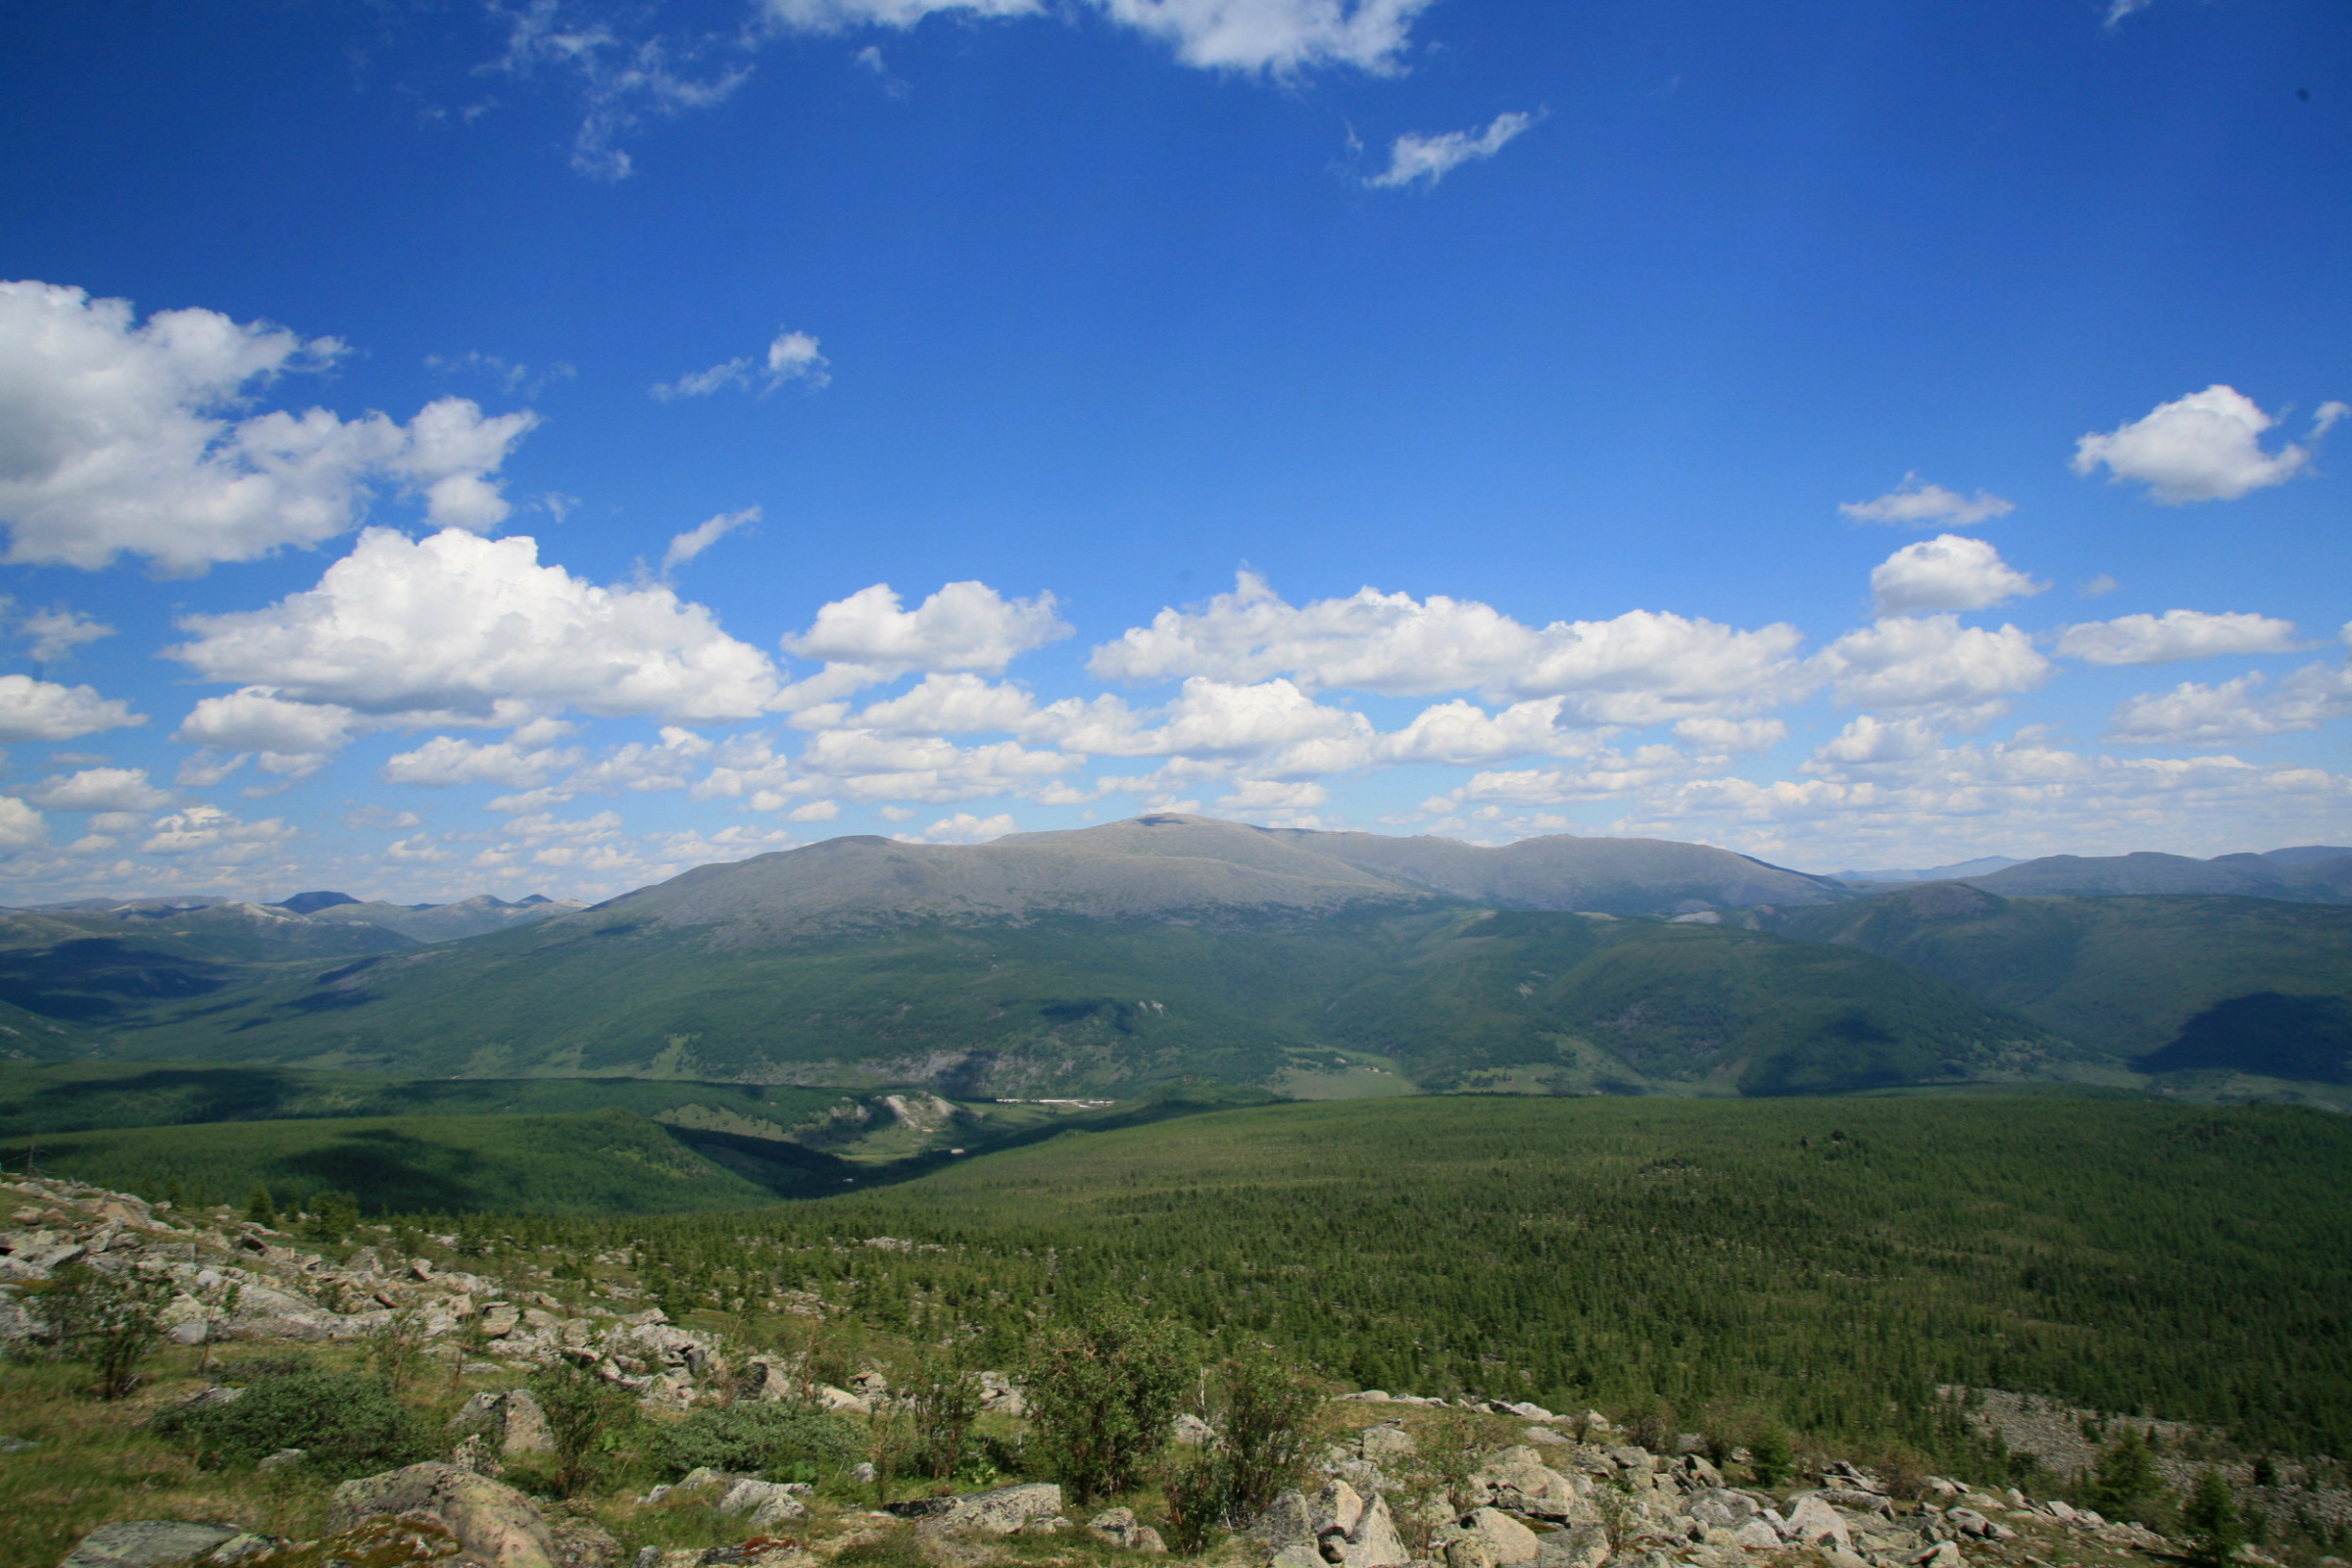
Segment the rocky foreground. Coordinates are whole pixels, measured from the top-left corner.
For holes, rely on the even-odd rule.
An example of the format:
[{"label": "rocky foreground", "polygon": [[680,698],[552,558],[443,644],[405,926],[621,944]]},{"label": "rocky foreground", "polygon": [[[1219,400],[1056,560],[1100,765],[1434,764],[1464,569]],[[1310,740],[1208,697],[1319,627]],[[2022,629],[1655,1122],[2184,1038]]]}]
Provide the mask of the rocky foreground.
[{"label": "rocky foreground", "polygon": [[[315,1535],[277,1535],[264,1519],[123,1519],[86,1532],[61,1568],[388,1568],[412,1562],[462,1568],[809,1568],[832,1559],[944,1567],[1160,1557],[1166,1526],[1128,1507],[1075,1508],[1054,1484],[1015,1485],[862,1507],[841,1489],[703,1469],[604,1509],[534,1497],[500,1477],[551,1447],[544,1414],[518,1376],[564,1359],[632,1394],[657,1418],[735,1400],[802,1400],[854,1416],[889,1408],[894,1396],[878,1369],[827,1386],[785,1356],[731,1353],[719,1336],[672,1323],[617,1280],[590,1280],[588,1300],[528,1290],[369,1245],[328,1252],[221,1210],[199,1216],[72,1183],[28,1180],[0,1184],[15,1228],[0,1235],[0,1342],[39,1335],[38,1285],[71,1262],[170,1281],[164,1325],[178,1345],[328,1346],[402,1331],[419,1336],[467,1396],[448,1425],[448,1455],[337,1486]],[[1595,1411],[1565,1417],[1530,1404],[1465,1406],[1369,1390],[1333,1398],[1323,1412],[1328,1439],[1298,1488],[1207,1553],[1230,1568],[2117,1568],[2176,1556],[2177,1544],[2138,1523],[1951,1477],[1883,1477],[1846,1460],[1816,1457],[1795,1485],[1768,1487],[1710,1462],[1694,1439],[1641,1447]],[[1001,1374],[985,1374],[987,1410],[1006,1422],[1023,1415],[1021,1392]],[[0,1411],[0,1465],[39,1465],[40,1446],[8,1436]],[[2341,1492],[2304,1488],[2301,1505],[2328,1517],[2345,1511]],[[240,1390],[225,1376],[181,1400],[234,1400]],[[1214,1437],[1197,1417],[1181,1417],[1170,1439],[1179,1445]],[[261,1466],[298,1473],[305,1454],[288,1449]],[[2034,1406],[2013,1398],[1992,1408],[2018,1422]],[[821,1317],[812,1297],[782,1307]],[[1449,1468],[1432,1448],[1457,1446]]]}]

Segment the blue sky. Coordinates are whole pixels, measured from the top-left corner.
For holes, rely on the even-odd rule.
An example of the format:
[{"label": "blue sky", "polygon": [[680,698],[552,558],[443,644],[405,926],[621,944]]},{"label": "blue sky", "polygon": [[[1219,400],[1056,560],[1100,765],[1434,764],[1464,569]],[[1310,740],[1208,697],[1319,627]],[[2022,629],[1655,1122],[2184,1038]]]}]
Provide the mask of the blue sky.
[{"label": "blue sky", "polygon": [[1176,808],[1268,823],[1507,839],[1557,830],[1701,839],[1814,870],[2145,848],[2202,855],[2352,838],[2349,451],[2352,385],[2352,14],[2324,0],[1618,7],[1413,0],[710,0],[674,3],[22,7],[0,26],[0,474],[2,903],[140,892],[608,895],[692,865],[853,831],[960,841]]}]

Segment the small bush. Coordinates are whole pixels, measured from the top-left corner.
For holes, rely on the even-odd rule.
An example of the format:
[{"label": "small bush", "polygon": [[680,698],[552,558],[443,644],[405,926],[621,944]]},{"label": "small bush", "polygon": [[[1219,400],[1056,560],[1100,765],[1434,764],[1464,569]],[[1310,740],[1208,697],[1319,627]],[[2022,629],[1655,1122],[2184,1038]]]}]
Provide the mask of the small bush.
[{"label": "small bush", "polygon": [[673,1479],[701,1466],[736,1473],[760,1473],[774,1481],[817,1481],[863,1458],[864,1436],[854,1423],[812,1407],[787,1402],[763,1402],[695,1410],[662,1432],[652,1446],[652,1458],[664,1474]]},{"label": "small bush", "polygon": [[542,1406],[556,1453],[558,1489],[567,1497],[583,1490],[603,1464],[606,1451],[640,1418],[628,1394],[576,1364],[562,1361],[531,1376],[528,1389]]},{"label": "small bush", "polygon": [[103,1399],[121,1398],[135,1386],[137,1364],[151,1352],[162,1337],[161,1313],[173,1293],[169,1282],[126,1271],[104,1272],[78,1261],[60,1268],[40,1303],[61,1354],[88,1361],[98,1373],[97,1393]]},{"label": "small bush", "polygon": [[298,1363],[279,1362],[244,1369],[252,1377],[241,1396],[228,1402],[199,1405],[169,1412],[155,1424],[158,1431],[190,1444],[202,1464],[244,1467],[287,1447],[304,1449],[313,1468],[333,1479],[346,1479],[411,1463],[429,1456],[433,1446],[430,1433],[380,1381],[352,1374],[325,1371]]},{"label": "small bush", "polygon": [[1022,1381],[1029,1396],[1032,1440],[1049,1469],[1080,1504],[1130,1489],[1159,1450],[1195,1369],[1184,1335],[1176,1326],[1114,1303],[1052,1332],[1032,1354]]}]

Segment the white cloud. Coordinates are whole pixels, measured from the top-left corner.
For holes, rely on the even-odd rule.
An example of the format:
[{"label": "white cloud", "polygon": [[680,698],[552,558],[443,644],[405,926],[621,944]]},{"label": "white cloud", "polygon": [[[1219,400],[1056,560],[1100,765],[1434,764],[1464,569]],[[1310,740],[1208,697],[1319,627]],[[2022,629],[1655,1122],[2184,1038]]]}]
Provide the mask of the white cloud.
[{"label": "white cloud", "polygon": [[103,698],[87,685],[70,687],[15,673],[0,675],[0,742],[66,740],[106,729],[145,724],[146,716],[133,712],[126,702]]},{"label": "white cloud", "polygon": [[1017,824],[1008,812],[982,818],[967,812],[959,812],[933,822],[921,836],[922,840],[933,843],[981,843],[1017,831]]},{"label": "white cloud", "polygon": [[2012,597],[2037,595],[2049,587],[2004,564],[1995,548],[1984,540],[1948,533],[1901,548],[1873,570],[1870,581],[1878,615],[1913,615],[1920,612],[1985,609]]},{"label": "white cloud", "polygon": [[1392,144],[1389,169],[1364,182],[1374,188],[1396,188],[1420,181],[1431,187],[1453,170],[1468,162],[1491,158],[1533,125],[1536,118],[1526,113],[1508,112],[1499,115],[1482,131],[1457,131],[1434,134],[1407,133],[1397,136]]},{"label": "white cloud", "polygon": [[1048,592],[1027,600],[1007,600],[983,582],[965,581],[947,584],[912,611],[904,610],[899,595],[882,582],[821,607],[809,630],[781,639],[786,652],[866,672],[860,683],[904,672],[970,670],[999,674],[1018,655],[1070,635],[1073,629],[1056,615],[1054,596]]},{"label": "white cloud", "polygon": [[1903,527],[1968,527],[2010,514],[2015,508],[2012,502],[1981,489],[1970,498],[1941,486],[1924,482],[1912,471],[1899,486],[1868,502],[1839,504],[1838,510],[1850,520]]},{"label": "white cloud", "polygon": [[662,570],[666,575],[685,563],[695,559],[725,535],[761,518],[761,509],[756,505],[734,513],[716,514],[692,528],[673,536],[664,555]]},{"label": "white cloud", "polygon": [[1854,717],[1838,734],[1817,748],[1800,771],[1811,773],[1834,773],[1843,769],[1912,761],[1935,755],[1941,745],[1940,727],[1929,718],[1913,715],[1889,721],[1868,712]]},{"label": "white cloud", "polygon": [[652,395],[662,401],[709,395],[731,386],[752,387],[756,381],[762,396],[795,379],[818,388],[829,384],[829,362],[819,351],[819,339],[803,331],[783,330],[768,344],[761,367],[755,375],[755,363],[750,357],[739,357],[651,387]]},{"label": "white cloud", "polygon": [[[757,715],[777,693],[774,669],[764,654],[724,634],[710,611],[658,584],[605,589],[538,560],[536,542],[524,535],[491,541],[450,529],[416,542],[389,530],[371,529],[310,589],[261,611],[186,617],[180,624],[197,637],[167,652],[208,679],[250,683],[240,698],[318,708],[344,726],[511,724],[570,708],[601,716],[652,714],[687,723]],[[232,750],[250,745],[192,717],[180,738]],[[207,699],[200,714],[234,699]]]},{"label": "white cloud", "polygon": [[[673,726],[664,726],[659,744],[632,743],[610,749],[594,762],[578,768],[557,784],[492,800],[487,808],[499,811],[538,811],[584,794],[649,793],[689,788],[698,763],[720,749],[693,731]],[[527,783],[529,778],[518,777],[509,782]]]},{"label": "white cloud", "polygon": [[2057,654],[2103,665],[2143,665],[2204,657],[2288,652],[2296,649],[2296,629],[2292,621],[2246,612],[2212,613],[2175,609],[2159,616],[2140,612],[2101,622],[2080,623],[2063,628],[2056,645]]},{"label": "white cloud", "polygon": [[175,855],[215,852],[215,858],[230,864],[254,857],[275,843],[296,837],[296,830],[279,817],[249,823],[210,805],[198,805],[156,820],[153,834],[141,847],[147,854]]},{"label": "white cloud", "polygon": [[1525,625],[1482,603],[1432,596],[1425,602],[1365,587],[1351,597],[1289,606],[1255,573],[1242,572],[1234,589],[1190,612],[1164,608],[1152,621],[1093,650],[1088,668],[1099,677],[1138,682],[1202,673],[1229,682],[1286,676],[1307,691],[1346,686],[1387,695],[1423,695],[1473,688],[1501,703],[1561,695],[1570,721],[1646,725],[1700,713],[1747,713],[1789,694],[1801,633],[1785,623],[1746,632],[1705,620],[1638,609],[1609,620]]},{"label": "white cloud", "polygon": [[[1296,818],[1298,813],[1311,811],[1330,804],[1331,792],[1325,785],[1311,781],[1287,781],[1267,779],[1244,779],[1237,781],[1232,791],[1215,802],[1218,808],[1248,818],[1263,820],[1270,816]],[[1293,821],[1281,825],[1298,825]]]},{"label": "white cloud", "polygon": [[[1413,22],[1432,0],[1088,0],[1112,22],[1168,43],[1184,63],[1200,68],[1286,74],[1320,66],[1348,66],[1378,74],[1396,72]],[[1039,0],[764,0],[764,13],[779,26],[797,30],[834,32],[865,24],[908,28],[932,14],[952,14],[998,19],[1047,14]]]},{"label": "white cloud", "polygon": [[66,661],[76,647],[117,634],[117,627],[63,606],[27,614],[19,623],[19,634],[28,640],[30,657],[38,663],[49,664]]},{"label": "white cloud", "polygon": [[801,793],[844,796],[858,802],[912,801],[935,804],[1005,794],[1021,794],[1081,765],[1080,759],[1053,752],[1031,751],[1010,740],[962,749],[941,737],[888,737],[865,731],[844,730],[815,734],[797,760]]},{"label": "white cloud", "polygon": [[1647,745],[1627,753],[1603,748],[1574,766],[1481,771],[1452,791],[1426,804],[1430,810],[1449,810],[1471,803],[1525,805],[1566,804],[1616,799],[1689,777],[1700,763],[1672,745]]},{"label": "white cloud", "polygon": [[918,733],[935,735],[1011,731],[1024,725],[1035,710],[1030,694],[1014,686],[992,683],[974,673],[932,673],[903,695],[871,705],[841,724],[816,725],[808,722],[816,710],[797,715],[794,723],[808,727],[854,727],[897,734]]},{"label": "white cloud", "polygon": [[[264,687],[247,687],[230,694],[200,700],[172,739],[203,748],[199,758],[259,752],[263,767],[274,772],[302,774],[314,771],[350,741],[363,722],[348,707],[292,702]],[[184,767],[179,782],[201,786],[219,782],[244,762],[243,754],[221,762],[209,762],[193,775]]]},{"label": "white cloud", "polygon": [[1962,627],[1954,614],[1886,619],[1842,635],[1813,660],[1814,667],[1832,683],[1838,701],[1845,706],[1889,709],[1984,705],[2040,686],[2052,669],[2028,633],[2008,624],[1996,630]]},{"label": "white cloud", "polygon": [[2121,759],[2069,751],[2037,731],[2005,742],[1919,749],[1908,733],[1844,761],[1823,751],[1810,777],[1760,782],[1735,777],[1696,778],[1644,794],[1609,832],[1719,843],[1779,863],[1815,866],[1934,863],[1983,854],[2115,854],[2160,846],[2181,853],[2209,855],[2254,843],[2322,842],[2352,807],[2352,779],[2306,766],[2257,766],[2232,757]]},{"label": "white cloud", "polygon": [[1598,745],[1596,731],[1561,728],[1557,721],[1565,699],[1555,697],[1519,703],[1494,713],[1458,699],[1424,709],[1401,730],[1381,735],[1374,750],[1379,760],[1392,763],[1428,762],[1472,765],[1529,756],[1583,755]]},{"label": "white cloud", "polygon": [[2352,667],[2313,662],[2283,677],[2274,695],[2259,696],[2267,678],[2255,671],[2216,685],[2184,682],[2168,691],[2141,694],[2117,705],[2102,740],[2123,745],[2220,745],[2314,729],[2330,720],[2352,715]]},{"label": "white cloud", "polygon": [[183,573],[320,542],[351,527],[365,509],[370,482],[386,479],[422,498],[434,523],[482,530],[503,521],[510,510],[491,477],[537,417],[528,411],[486,419],[473,402],[449,397],[429,404],[406,427],[375,412],[348,421],[323,409],[229,416],[253,387],[285,370],[316,368],[343,352],[332,338],[301,342],[291,332],[199,309],[159,312],[137,326],[126,300],[92,300],[79,289],[30,282],[0,283],[0,517],[13,531],[8,561],[102,568],[125,552],[147,556],[166,571]]},{"label": "white cloud", "polygon": [[[2304,468],[2311,455],[2307,448],[2289,443],[2275,454],[2264,451],[2259,438],[2278,421],[2234,388],[2219,383],[2154,409],[2149,415],[2107,433],[2081,436],[2072,465],[2075,473],[2086,476],[2104,464],[2113,481],[2144,481],[2157,501],[2168,504],[2235,499],[2256,489],[2282,483]],[[2342,404],[2325,405],[2311,431],[2316,438],[2334,422]]]},{"label": "white cloud", "polygon": [[1673,728],[1677,737],[1708,754],[1733,756],[1756,754],[1772,750],[1788,737],[1788,724],[1777,718],[1736,720],[1714,717],[1693,717],[1678,721]]},{"label": "white cloud", "polygon": [[576,748],[526,748],[511,740],[497,743],[476,743],[444,735],[435,737],[415,750],[394,755],[384,762],[380,775],[388,782],[434,788],[484,782],[519,787],[543,783],[553,772],[577,762],[582,755]]},{"label": "white cloud", "polygon": [[47,843],[47,825],[40,813],[16,797],[0,797],[0,851],[17,852],[41,847]]},{"label": "white cloud", "polygon": [[140,768],[100,767],[82,769],[69,775],[53,776],[25,789],[23,794],[32,803],[50,809],[133,812],[157,810],[171,804],[172,795],[153,786],[146,771]]}]

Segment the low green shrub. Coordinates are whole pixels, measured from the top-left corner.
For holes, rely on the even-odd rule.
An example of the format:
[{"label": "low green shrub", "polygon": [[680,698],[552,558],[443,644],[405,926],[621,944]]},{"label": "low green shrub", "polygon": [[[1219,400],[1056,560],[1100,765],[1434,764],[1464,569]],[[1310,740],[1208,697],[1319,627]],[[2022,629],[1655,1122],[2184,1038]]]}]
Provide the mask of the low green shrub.
[{"label": "low green shrub", "polygon": [[736,1473],[760,1473],[774,1481],[817,1481],[864,1457],[864,1436],[853,1422],[808,1406],[785,1402],[760,1402],[695,1410],[667,1428],[654,1441],[651,1456],[663,1473],[673,1478],[704,1466]]},{"label": "low green shrub", "polygon": [[251,1380],[232,1401],[187,1405],[166,1414],[155,1423],[157,1432],[188,1444],[207,1466],[244,1467],[286,1448],[302,1448],[315,1471],[339,1480],[396,1467],[429,1457],[434,1446],[428,1429],[378,1380],[281,1360],[246,1369]]}]

